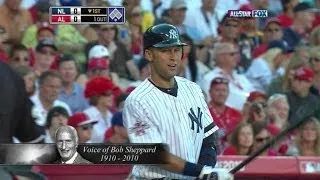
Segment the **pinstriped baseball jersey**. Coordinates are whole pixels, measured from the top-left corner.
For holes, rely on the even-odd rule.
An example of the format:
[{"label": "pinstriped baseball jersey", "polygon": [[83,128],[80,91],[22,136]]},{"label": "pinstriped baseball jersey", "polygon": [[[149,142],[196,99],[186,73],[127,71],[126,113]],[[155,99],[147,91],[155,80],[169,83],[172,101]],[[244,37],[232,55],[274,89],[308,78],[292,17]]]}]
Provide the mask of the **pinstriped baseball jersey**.
[{"label": "pinstriped baseball jersey", "polygon": [[[201,90],[199,86],[192,82],[184,78],[175,76],[175,80],[177,88],[177,95],[175,96],[167,93],[157,87],[148,79],[142,82],[129,96],[126,100],[123,112],[124,124],[128,131],[130,142],[135,143],[165,143],[169,145],[169,152],[191,163],[197,163],[199,157],[202,144],[204,138],[209,136],[219,128],[214,123]],[[135,178],[162,178],[164,177],[176,179],[187,179],[192,178],[164,170],[157,166],[135,165],[131,173]]]}]

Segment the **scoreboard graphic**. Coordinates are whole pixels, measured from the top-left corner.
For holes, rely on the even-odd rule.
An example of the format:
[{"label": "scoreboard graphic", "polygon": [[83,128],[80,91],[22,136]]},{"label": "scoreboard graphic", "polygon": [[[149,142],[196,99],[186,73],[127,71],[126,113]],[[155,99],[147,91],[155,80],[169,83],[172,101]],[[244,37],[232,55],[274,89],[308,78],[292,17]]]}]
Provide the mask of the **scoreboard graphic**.
[{"label": "scoreboard graphic", "polygon": [[69,7],[50,7],[50,23],[53,24],[124,24],[125,22],[125,8],[123,7],[71,7],[67,6]]}]

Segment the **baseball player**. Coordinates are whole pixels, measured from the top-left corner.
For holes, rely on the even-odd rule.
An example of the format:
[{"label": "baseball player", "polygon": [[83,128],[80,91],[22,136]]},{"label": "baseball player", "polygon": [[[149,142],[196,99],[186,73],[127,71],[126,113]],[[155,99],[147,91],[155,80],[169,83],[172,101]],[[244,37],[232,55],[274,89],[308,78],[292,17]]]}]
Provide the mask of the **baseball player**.
[{"label": "baseball player", "polygon": [[132,170],[130,177],[132,179],[193,179],[198,178],[203,179],[230,180],[234,177],[224,169],[214,168],[216,161],[216,153],[214,143],[214,133],[218,128],[214,123],[209,111],[200,87],[194,83],[184,78],[175,76],[181,63],[183,46],[188,45],[181,42],[177,28],[168,24],[160,24],[151,27],[146,31],[143,38],[145,58],[148,60],[151,66],[151,76],[142,82],[127,98],[123,111],[124,125],[127,129],[130,142],[135,143],[166,143],[169,147],[167,154],[164,158],[167,164],[157,166],[135,165]]}]

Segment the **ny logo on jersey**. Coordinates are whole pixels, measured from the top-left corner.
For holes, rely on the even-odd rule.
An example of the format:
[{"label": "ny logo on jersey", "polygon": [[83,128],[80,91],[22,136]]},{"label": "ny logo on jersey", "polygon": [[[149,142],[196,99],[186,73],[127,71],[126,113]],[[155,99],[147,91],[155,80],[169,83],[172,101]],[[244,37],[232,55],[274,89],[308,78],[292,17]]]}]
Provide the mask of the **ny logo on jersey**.
[{"label": "ny logo on jersey", "polygon": [[191,129],[194,130],[195,128],[195,124],[197,127],[197,133],[199,133],[200,129],[204,128],[202,126],[202,114],[203,114],[198,106],[198,110],[197,115],[195,113],[192,108],[190,108],[190,112],[188,114],[190,118],[191,122],[192,126],[191,124]]},{"label": "ny logo on jersey", "polygon": [[146,123],[148,122],[142,121],[137,121],[132,128],[129,129],[129,133],[135,133],[136,136],[141,136],[145,134],[145,130],[150,128],[150,126]]}]

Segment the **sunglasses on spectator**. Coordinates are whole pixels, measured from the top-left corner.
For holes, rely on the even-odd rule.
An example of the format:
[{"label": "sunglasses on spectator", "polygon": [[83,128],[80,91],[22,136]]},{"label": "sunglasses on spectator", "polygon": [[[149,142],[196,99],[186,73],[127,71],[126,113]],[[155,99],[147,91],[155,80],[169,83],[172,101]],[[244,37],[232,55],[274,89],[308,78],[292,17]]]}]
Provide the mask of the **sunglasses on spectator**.
[{"label": "sunglasses on spectator", "polygon": [[256,138],[255,140],[258,142],[268,141],[270,138],[271,137],[264,137],[262,138]]},{"label": "sunglasses on spectator", "polygon": [[93,124],[91,123],[89,124],[82,125],[80,126],[82,130],[88,130],[93,128]]},{"label": "sunglasses on spectator", "polygon": [[267,32],[278,32],[282,29],[278,28],[274,28],[276,29],[266,29]]},{"label": "sunglasses on spectator", "polygon": [[219,83],[228,84],[229,82],[229,80],[225,78],[221,78],[219,77],[214,79],[213,79],[212,83],[215,84],[221,84]]},{"label": "sunglasses on spectator", "polygon": [[27,57],[22,58],[18,57],[14,57],[13,60],[17,62],[23,61],[28,62],[29,60],[29,58]]}]

